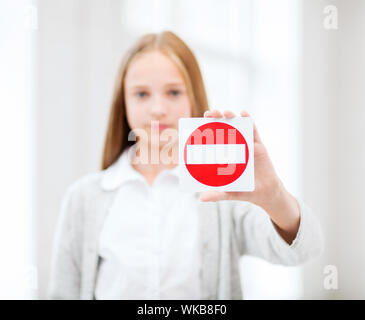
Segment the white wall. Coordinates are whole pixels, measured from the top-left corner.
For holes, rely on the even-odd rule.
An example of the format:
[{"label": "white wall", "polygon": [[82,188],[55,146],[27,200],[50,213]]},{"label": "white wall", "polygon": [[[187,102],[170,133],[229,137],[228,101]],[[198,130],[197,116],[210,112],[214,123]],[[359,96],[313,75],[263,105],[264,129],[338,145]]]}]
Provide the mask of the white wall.
[{"label": "white wall", "polygon": [[336,260],[338,264],[340,280],[338,298],[359,299],[365,299],[365,211],[364,207],[365,155],[365,146],[364,142],[365,132],[365,27],[365,2],[361,0],[342,1],[338,5],[340,16],[339,37],[336,46],[338,60],[337,65],[338,74],[336,78],[337,106],[334,133],[337,144],[334,155],[337,159],[337,165],[334,169],[334,173],[338,178],[335,186],[338,214],[336,240],[338,251],[338,256]]},{"label": "white wall", "polygon": [[[321,0],[303,2],[302,107],[304,199],[318,212],[326,235],[326,250],[322,258],[305,267],[304,298],[365,298],[365,275],[363,274],[365,258],[364,225],[364,210],[362,204],[363,191],[362,182],[365,178],[364,162],[363,123],[365,119],[365,104],[363,78],[365,71],[365,2],[361,0],[346,0],[328,1]],[[335,265],[338,270],[338,290],[325,290],[323,286],[325,265]],[[328,5],[335,5],[338,10],[338,30],[328,30],[323,27],[324,9]]]}]

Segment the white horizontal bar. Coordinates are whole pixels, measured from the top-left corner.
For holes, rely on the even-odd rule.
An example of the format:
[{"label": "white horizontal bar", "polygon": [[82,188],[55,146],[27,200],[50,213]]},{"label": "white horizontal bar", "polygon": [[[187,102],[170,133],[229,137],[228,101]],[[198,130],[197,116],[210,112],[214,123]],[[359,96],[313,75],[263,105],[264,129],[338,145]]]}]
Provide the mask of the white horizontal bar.
[{"label": "white horizontal bar", "polygon": [[187,145],[187,164],[212,164],[245,163],[245,157],[246,159],[245,150],[245,144],[205,144],[207,145],[200,144],[195,145]]}]

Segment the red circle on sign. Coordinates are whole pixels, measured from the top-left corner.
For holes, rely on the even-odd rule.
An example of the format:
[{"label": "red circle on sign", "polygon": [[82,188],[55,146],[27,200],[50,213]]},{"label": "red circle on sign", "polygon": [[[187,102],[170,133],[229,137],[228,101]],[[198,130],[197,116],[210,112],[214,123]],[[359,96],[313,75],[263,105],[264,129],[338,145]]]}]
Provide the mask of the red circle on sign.
[{"label": "red circle on sign", "polygon": [[[228,185],[238,179],[246,169],[249,157],[249,150],[244,136],[235,128],[227,123],[219,122],[211,122],[198,127],[188,138],[184,148],[184,162],[188,171],[193,178],[205,185],[215,187]],[[232,164],[226,163],[212,163],[192,164],[187,162],[187,151],[188,145],[217,145],[220,144],[242,144],[242,152],[244,152],[245,158],[244,163],[236,163]],[[222,174],[222,172],[226,172],[226,174]]]}]

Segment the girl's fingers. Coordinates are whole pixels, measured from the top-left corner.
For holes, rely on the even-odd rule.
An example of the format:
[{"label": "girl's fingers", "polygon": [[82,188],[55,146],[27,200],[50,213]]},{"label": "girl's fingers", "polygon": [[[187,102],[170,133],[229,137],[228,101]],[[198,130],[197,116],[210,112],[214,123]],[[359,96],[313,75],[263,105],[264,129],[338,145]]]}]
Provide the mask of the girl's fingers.
[{"label": "girl's fingers", "polygon": [[236,116],[233,112],[229,110],[225,110],[223,114],[226,118],[234,118]]},{"label": "girl's fingers", "polygon": [[242,117],[250,117],[249,113],[245,110],[242,110],[240,114]]},{"label": "girl's fingers", "polygon": [[[255,122],[254,124],[254,138],[255,142],[258,142],[262,143],[261,138],[260,138]],[[243,117],[250,117],[249,113],[247,111],[243,110],[242,110],[240,114]]]},{"label": "girl's fingers", "polygon": [[254,122],[254,138],[255,142],[257,142],[262,143],[261,139],[259,135],[257,127],[256,126]]},{"label": "girl's fingers", "polygon": [[215,109],[216,110],[209,110],[204,113],[204,117],[216,118],[220,118],[223,117],[223,116],[220,111],[219,111]]},{"label": "girl's fingers", "polygon": [[236,116],[233,112],[229,110],[225,110],[223,114],[218,110],[214,109],[216,110],[211,110],[205,111],[204,116],[205,117],[220,118],[224,117],[228,118],[232,118]]},{"label": "girl's fingers", "polygon": [[213,202],[223,200],[228,200],[226,192],[211,190],[212,191],[208,191],[201,193],[200,198],[201,201],[206,202]]},{"label": "girl's fingers", "polygon": [[[204,116],[206,118],[221,118],[225,117],[228,118],[233,118],[236,116],[233,112],[229,110],[225,110],[222,115],[222,113],[218,110],[216,109],[212,110],[209,110],[205,111]],[[262,143],[261,139],[260,137],[256,126],[254,122],[254,141],[257,142]],[[242,110],[240,114],[243,117],[250,117],[250,115],[247,111],[243,110]]]}]

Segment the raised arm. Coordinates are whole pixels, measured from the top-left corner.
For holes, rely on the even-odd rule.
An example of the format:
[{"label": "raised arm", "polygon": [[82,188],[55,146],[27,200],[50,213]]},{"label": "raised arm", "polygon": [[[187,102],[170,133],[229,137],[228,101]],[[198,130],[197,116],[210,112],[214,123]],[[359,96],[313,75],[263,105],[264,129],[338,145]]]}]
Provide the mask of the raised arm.
[{"label": "raised arm", "polygon": [[[280,263],[285,263],[284,255],[279,254],[280,250],[291,257],[287,263],[296,263],[320,251],[323,245],[321,229],[316,218],[309,208],[301,201],[299,201],[287,191],[275,171],[266,149],[259,135],[254,123],[254,152],[255,174],[255,190],[251,192],[232,192],[208,191],[201,194],[200,201],[236,200],[238,204],[235,208],[236,226],[238,238],[243,244],[243,253],[256,254]],[[235,117],[234,113],[226,110],[223,114],[216,110],[205,112],[204,116],[218,118],[224,117],[229,118]],[[240,211],[244,206],[240,206],[239,202],[249,202],[257,207],[251,206],[250,212],[244,214]],[[245,117],[250,115],[245,111],[241,111],[241,116]],[[276,258],[269,254],[270,249],[276,256]],[[295,249],[304,246],[303,251]]]}]

